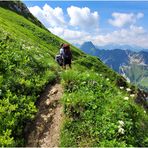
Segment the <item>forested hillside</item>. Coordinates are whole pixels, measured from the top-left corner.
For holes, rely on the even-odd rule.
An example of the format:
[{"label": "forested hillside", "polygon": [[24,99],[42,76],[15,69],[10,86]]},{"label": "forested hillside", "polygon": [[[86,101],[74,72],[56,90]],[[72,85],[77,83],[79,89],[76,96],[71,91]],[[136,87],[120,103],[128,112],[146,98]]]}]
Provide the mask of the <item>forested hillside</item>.
[{"label": "forested hillside", "polygon": [[[146,100],[147,94],[141,91],[137,88],[126,82],[126,80],[103,64],[98,58],[87,55],[71,45],[71,49],[73,54],[72,70],[62,70],[55,61],[54,58],[59,51],[59,47],[61,43],[66,42],[53,34],[42,26],[35,23],[31,20],[33,18],[26,19],[22,14],[18,14],[1,5],[0,6],[0,86],[0,146],[7,146],[11,147],[20,146],[25,146],[25,128],[27,123],[33,120],[38,110],[36,106],[36,102],[47,84],[51,84],[58,82],[63,85],[64,91],[61,103],[64,108],[64,120],[62,125],[60,142],[60,146],[132,146],[148,146],[148,125],[147,104]],[[10,3],[8,1],[5,6]]]}]

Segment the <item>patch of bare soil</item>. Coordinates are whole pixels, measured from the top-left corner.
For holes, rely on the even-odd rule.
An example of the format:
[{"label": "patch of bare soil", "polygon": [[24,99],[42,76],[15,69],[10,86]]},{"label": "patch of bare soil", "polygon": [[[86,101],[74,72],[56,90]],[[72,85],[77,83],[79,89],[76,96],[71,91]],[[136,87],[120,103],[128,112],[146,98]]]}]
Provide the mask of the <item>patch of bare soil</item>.
[{"label": "patch of bare soil", "polygon": [[56,84],[52,87],[48,86],[47,87],[41,96],[39,100],[37,105],[39,109],[34,122],[33,121],[32,125],[29,125],[29,131],[27,138],[27,147],[58,147],[59,145],[60,131],[62,120],[63,115],[62,112],[62,106],[59,102],[59,101],[62,96],[63,90],[61,85],[60,84]]}]

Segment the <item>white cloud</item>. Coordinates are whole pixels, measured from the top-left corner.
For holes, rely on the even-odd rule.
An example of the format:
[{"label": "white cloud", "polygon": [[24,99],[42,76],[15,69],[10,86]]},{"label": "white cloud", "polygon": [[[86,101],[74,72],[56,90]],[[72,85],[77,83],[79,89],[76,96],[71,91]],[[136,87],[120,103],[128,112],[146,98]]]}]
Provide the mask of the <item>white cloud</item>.
[{"label": "white cloud", "polygon": [[144,15],[143,13],[138,13],[137,15],[137,19],[139,19],[145,16]]},{"label": "white cloud", "polygon": [[[98,30],[98,26],[99,16],[97,12],[91,12],[89,8],[81,8],[72,6],[67,8],[67,11],[70,18],[71,19],[66,21],[68,22],[65,21],[64,14],[62,8],[57,7],[55,8],[50,7],[50,6],[46,4],[41,8],[37,6],[31,7],[29,7],[30,12],[40,20],[53,34],[57,35],[66,40],[72,43],[77,43],[82,44],[85,40],[86,39],[90,40],[91,39],[91,35],[87,32],[88,31],[90,30],[94,30],[96,31]],[[75,17],[77,19],[74,21]],[[85,28],[87,31],[84,31]],[[72,12],[73,10],[73,14]],[[76,12],[76,16],[75,14]]]},{"label": "white cloud", "polygon": [[[35,16],[53,33],[68,41],[72,43],[76,43],[81,44],[86,41],[91,41],[95,44],[99,46],[99,45],[103,45],[111,43],[118,44],[122,44],[137,45],[143,47],[148,48],[148,41],[147,43],[148,34],[144,29],[143,27],[134,25],[138,19],[142,18],[145,15],[142,13],[136,13],[138,14],[130,13],[112,13],[113,19],[108,20],[110,21],[108,22],[114,26],[119,27],[118,30],[113,31],[105,34],[103,34],[95,30],[98,30],[99,26],[99,16],[98,12],[91,12],[91,10],[90,9],[86,7],[82,8],[72,6],[67,8],[67,12],[69,17],[69,20],[67,20],[67,23],[65,18],[66,14],[64,14],[62,8],[59,7],[53,8],[46,4],[41,8],[37,6],[31,7],[29,9],[32,13]],[[127,27],[125,28],[121,28],[125,26]]]},{"label": "white cloud", "polygon": [[99,22],[99,16],[98,12],[94,11],[96,12],[90,12],[92,11],[88,8],[87,7],[81,8],[73,6],[69,7],[67,9],[68,14],[70,18],[70,25],[74,26],[79,27],[82,29],[86,30],[87,28],[87,31],[91,30],[95,28],[97,31]]},{"label": "white cloud", "polygon": [[113,19],[110,19],[108,20],[111,25],[118,27],[122,27],[126,25],[128,25],[135,24],[137,20],[143,17],[145,15],[142,13],[135,14],[133,13],[119,13],[116,12],[112,13],[112,15]]},{"label": "white cloud", "polygon": [[37,6],[31,7],[29,7],[30,12],[35,16],[47,27],[53,26],[53,27],[57,26],[61,25],[59,26],[64,26],[66,22],[65,23],[63,11],[60,7],[53,8],[51,7],[47,4],[45,4],[41,10],[41,8]]},{"label": "white cloud", "polygon": [[60,27],[50,27],[52,28],[48,28],[52,33],[58,36],[59,36],[64,39],[72,43],[77,43],[82,44],[85,40],[88,35],[89,34],[83,31],[78,31],[64,28]]},{"label": "white cloud", "polygon": [[148,48],[148,44],[147,40],[148,36],[147,32],[142,28],[144,27],[131,25],[128,29],[121,29],[117,31],[114,31],[110,33],[108,33],[105,35],[100,35],[96,36],[91,40],[95,43],[93,44],[99,45],[103,45],[112,43],[117,44],[125,44],[141,46],[141,47]]}]

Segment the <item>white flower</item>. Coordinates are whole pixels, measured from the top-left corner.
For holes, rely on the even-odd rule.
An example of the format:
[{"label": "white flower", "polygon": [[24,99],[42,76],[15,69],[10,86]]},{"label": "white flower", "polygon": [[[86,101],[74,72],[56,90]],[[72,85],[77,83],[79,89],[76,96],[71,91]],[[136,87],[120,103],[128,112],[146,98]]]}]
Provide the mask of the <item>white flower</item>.
[{"label": "white flower", "polygon": [[120,89],[124,89],[125,88],[121,86]]},{"label": "white flower", "polygon": [[126,78],[127,82],[130,83],[130,79],[128,78]]},{"label": "white flower", "polygon": [[129,100],[129,97],[124,97],[124,100]]},{"label": "white flower", "polygon": [[109,78],[105,79],[108,81],[109,81]]},{"label": "white flower", "polygon": [[123,134],[124,134],[125,130],[121,127],[118,129],[118,133]]},{"label": "white flower", "polygon": [[130,94],[130,97],[135,97],[135,94]]},{"label": "white flower", "polygon": [[121,120],[118,121],[120,126],[124,126],[124,122]]},{"label": "white flower", "polygon": [[126,91],[130,92],[132,90],[130,88],[126,88]]},{"label": "white flower", "polygon": [[86,84],[86,81],[85,81],[83,82],[82,83],[82,84]]},{"label": "white flower", "polygon": [[146,111],[143,112],[146,113]]}]

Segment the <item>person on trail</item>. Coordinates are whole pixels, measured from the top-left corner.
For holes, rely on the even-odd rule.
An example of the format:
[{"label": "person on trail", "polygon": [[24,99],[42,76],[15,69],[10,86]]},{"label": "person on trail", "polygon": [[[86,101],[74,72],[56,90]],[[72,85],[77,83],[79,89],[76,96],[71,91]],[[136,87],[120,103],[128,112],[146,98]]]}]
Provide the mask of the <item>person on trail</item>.
[{"label": "person on trail", "polygon": [[64,50],[63,47],[64,43],[61,43],[60,46],[60,53],[59,54],[55,56],[55,60],[59,65],[63,67],[63,54]]},{"label": "person on trail", "polygon": [[68,44],[63,44],[62,48],[63,47],[62,57],[63,55],[63,68],[66,69],[66,65],[69,65],[70,69],[71,67],[72,53],[71,54],[70,45]]},{"label": "person on trail", "polygon": [[63,58],[64,51],[63,47],[64,43],[61,43],[60,46],[60,54],[62,57]]}]

